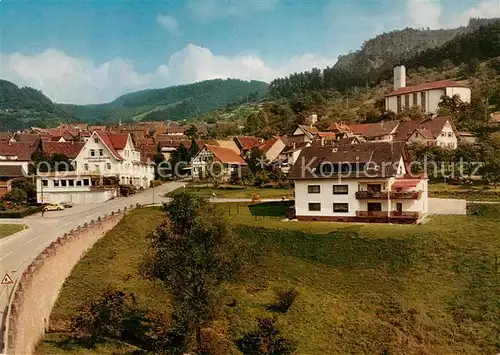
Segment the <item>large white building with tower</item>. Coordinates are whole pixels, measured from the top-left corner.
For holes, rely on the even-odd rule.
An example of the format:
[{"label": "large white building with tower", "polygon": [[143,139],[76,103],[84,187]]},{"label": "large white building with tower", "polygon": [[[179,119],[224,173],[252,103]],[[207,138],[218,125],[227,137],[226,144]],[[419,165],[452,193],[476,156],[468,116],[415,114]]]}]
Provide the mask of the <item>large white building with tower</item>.
[{"label": "large white building with tower", "polygon": [[406,69],[404,65],[399,65],[394,68],[394,90],[386,95],[385,100],[385,104],[386,110],[398,113],[402,112],[405,108],[409,108],[415,106],[421,107],[424,112],[428,114],[434,115],[438,114],[439,104],[443,95],[451,97],[458,95],[463,102],[470,102],[471,98],[471,90],[468,86],[458,82],[449,80],[424,83],[411,86],[406,86]]}]

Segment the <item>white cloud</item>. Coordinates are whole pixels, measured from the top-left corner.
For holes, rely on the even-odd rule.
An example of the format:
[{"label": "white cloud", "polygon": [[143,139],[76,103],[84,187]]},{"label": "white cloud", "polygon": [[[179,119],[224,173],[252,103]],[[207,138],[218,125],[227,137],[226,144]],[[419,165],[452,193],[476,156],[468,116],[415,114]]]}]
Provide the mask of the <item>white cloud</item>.
[{"label": "white cloud", "polygon": [[271,66],[255,55],[247,54],[232,56],[216,55],[208,49],[190,43],[184,48],[170,56],[166,62],[150,73],[139,73],[135,70],[132,62],[118,58],[102,64],[97,64],[88,59],[72,57],[61,51],[50,49],[38,54],[31,55],[16,53],[0,55],[2,78],[12,81],[18,85],[31,86],[41,90],[55,102],[83,104],[108,102],[125,93],[150,88],[155,88],[188,83],[215,78],[237,78],[245,80],[260,80],[268,82],[277,77],[318,67],[332,66],[337,58],[328,58],[308,53],[292,58],[281,65]]},{"label": "white cloud", "polygon": [[[471,17],[482,18],[491,18],[500,16],[500,1],[496,0],[487,0],[479,2],[475,2],[472,7],[462,11],[456,11],[453,7],[453,3],[444,3],[434,0],[408,0],[406,4],[408,22],[411,27],[430,27],[431,29],[448,28],[463,26],[467,25]],[[443,5],[447,5],[446,9]]]},{"label": "white cloud", "polygon": [[173,34],[178,34],[179,32],[179,25],[177,20],[173,17],[169,15],[165,14],[158,14],[157,19],[158,24],[168,31]]},{"label": "white cloud", "polygon": [[442,6],[438,3],[434,1],[430,0],[408,0],[407,4],[407,8],[409,20],[410,27],[421,27],[440,28],[440,19],[442,12]]},{"label": "white cloud", "polygon": [[189,10],[197,17],[204,20],[211,20],[233,16],[239,16],[249,12],[258,11],[269,11],[275,8],[277,0],[189,0],[186,5],[188,10]]}]

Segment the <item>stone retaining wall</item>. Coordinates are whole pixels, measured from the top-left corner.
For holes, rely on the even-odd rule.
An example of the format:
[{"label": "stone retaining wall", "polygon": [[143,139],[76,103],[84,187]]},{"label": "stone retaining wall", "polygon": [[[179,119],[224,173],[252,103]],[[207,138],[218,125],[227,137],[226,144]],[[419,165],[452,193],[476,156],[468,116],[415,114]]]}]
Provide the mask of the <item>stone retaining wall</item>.
[{"label": "stone retaining wall", "polygon": [[17,286],[12,296],[6,327],[7,339],[6,354],[13,355],[24,354],[32,354],[38,342],[43,336],[49,325],[49,318],[62,286],[74,267],[82,257],[92,246],[121,220],[128,210],[124,209],[79,227],[53,242],[29,265],[18,281]]}]

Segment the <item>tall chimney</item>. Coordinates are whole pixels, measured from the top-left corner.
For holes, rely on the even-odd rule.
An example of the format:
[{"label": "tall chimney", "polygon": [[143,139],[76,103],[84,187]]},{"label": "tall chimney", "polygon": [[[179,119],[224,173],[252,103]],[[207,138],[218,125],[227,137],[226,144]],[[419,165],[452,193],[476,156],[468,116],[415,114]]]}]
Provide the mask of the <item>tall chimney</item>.
[{"label": "tall chimney", "polygon": [[399,65],[394,67],[394,90],[396,90],[400,88],[406,87],[406,69],[404,65]]},{"label": "tall chimney", "polygon": [[317,114],[311,114],[310,118],[310,122],[311,128],[315,123],[316,125],[317,119]]}]

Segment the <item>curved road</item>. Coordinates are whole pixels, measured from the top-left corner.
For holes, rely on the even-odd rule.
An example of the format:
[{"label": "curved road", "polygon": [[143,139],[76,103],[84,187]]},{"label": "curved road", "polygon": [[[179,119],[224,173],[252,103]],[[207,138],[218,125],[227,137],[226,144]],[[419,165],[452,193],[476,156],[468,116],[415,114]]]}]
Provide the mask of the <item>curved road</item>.
[{"label": "curved road", "polygon": [[[22,274],[31,261],[47,247],[52,242],[65,233],[76,227],[99,217],[130,205],[138,203],[142,205],[146,204],[159,203],[166,200],[162,197],[165,193],[184,185],[179,182],[168,182],[158,187],[149,189],[128,197],[120,197],[100,204],[86,205],[76,205],[72,208],[61,211],[46,212],[43,218],[40,213],[21,219],[1,219],[0,223],[25,223],[29,228],[13,235],[0,239],[0,279],[8,273],[14,281]],[[0,285],[0,310],[2,321],[5,314],[13,284],[8,285]]]}]

